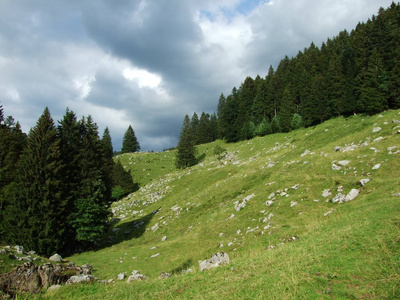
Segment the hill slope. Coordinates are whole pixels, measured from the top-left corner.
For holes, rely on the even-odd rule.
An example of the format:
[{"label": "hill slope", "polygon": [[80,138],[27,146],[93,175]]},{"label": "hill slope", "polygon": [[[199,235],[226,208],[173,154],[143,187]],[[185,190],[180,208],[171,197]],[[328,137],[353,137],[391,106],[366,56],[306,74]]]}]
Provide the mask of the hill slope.
[{"label": "hill slope", "polygon": [[[272,135],[235,144],[225,144],[221,141],[199,146],[198,150],[203,159],[198,165],[186,170],[172,170],[174,152],[140,154],[125,154],[120,157],[125,166],[132,169],[142,185],[141,189],[113,205],[113,212],[117,219],[98,251],[86,252],[67,259],[79,265],[90,263],[95,267],[95,275],[103,280],[114,279],[114,283],[69,286],[44,294],[45,298],[69,299],[83,296],[87,299],[135,298],[148,299],[267,299],[328,299],[393,298],[400,297],[400,133],[400,111],[389,111],[377,116],[356,116],[334,119],[313,128],[301,129],[285,134]],[[231,263],[213,270],[199,272],[197,262],[208,258],[219,250],[229,254]],[[119,273],[130,274],[135,269],[148,276],[149,280],[130,284],[115,279]],[[217,144],[227,150],[220,159],[212,153]],[[343,200],[353,190],[360,192],[355,199],[347,202]],[[172,272],[172,277],[165,279],[158,278],[161,272]],[[343,203],[331,203],[338,194],[342,196]],[[186,269],[193,269],[192,273],[180,274]],[[145,177],[153,174],[160,177]]]}]

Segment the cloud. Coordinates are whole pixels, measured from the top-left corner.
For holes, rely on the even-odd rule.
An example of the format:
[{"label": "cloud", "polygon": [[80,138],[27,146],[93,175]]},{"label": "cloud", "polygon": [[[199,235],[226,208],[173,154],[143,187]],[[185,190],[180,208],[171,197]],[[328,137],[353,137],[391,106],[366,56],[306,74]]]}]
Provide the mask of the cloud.
[{"label": "cloud", "polygon": [[228,94],[234,86],[238,86],[248,76],[265,75],[271,63],[275,68],[284,55],[293,56],[313,41],[318,46],[329,37],[337,35],[343,29],[352,30],[359,21],[364,21],[378,12],[379,6],[389,6],[392,1],[382,0],[377,4],[375,0],[324,0],[316,2],[309,0],[275,0],[271,1],[257,0],[181,0],[169,1],[165,0],[73,1],[64,0],[10,1],[0,1],[0,100],[7,115],[12,115],[20,121],[25,132],[34,125],[47,105],[55,120],[60,120],[68,107],[79,116],[90,114],[98,124],[101,132],[107,125],[111,132],[115,149],[119,151],[125,131],[131,123],[143,150],[162,150],[176,145],[184,115],[203,111],[211,113],[215,110],[221,92]]}]

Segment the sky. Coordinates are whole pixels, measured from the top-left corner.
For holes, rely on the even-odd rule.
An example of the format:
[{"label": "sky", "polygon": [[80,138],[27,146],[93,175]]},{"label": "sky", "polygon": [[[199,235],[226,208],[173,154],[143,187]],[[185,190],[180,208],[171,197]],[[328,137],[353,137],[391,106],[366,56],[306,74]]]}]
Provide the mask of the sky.
[{"label": "sky", "polygon": [[265,76],[271,64],[275,69],[284,55],[293,56],[313,42],[318,46],[344,29],[350,31],[355,28],[358,22],[364,22],[378,13],[379,8],[391,6],[391,0],[178,0],[100,0],[92,1],[70,0],[0,0],[0,102],[6,115],[11,115],[20,123],[24,132],[29,132],[45,109],[49,108],[56,126],[68,107],[79,117],[91,115],[99,127],[99,136],[107,126],[110,131],[115,151],[120,151],[123,135],[130,124],[133,128],[143,151],[159,151],[176,146],[184,116],[204,112],[212,114],[216,109],[220,94],[229,95],[233,87],[239,87],[246,77]]}]

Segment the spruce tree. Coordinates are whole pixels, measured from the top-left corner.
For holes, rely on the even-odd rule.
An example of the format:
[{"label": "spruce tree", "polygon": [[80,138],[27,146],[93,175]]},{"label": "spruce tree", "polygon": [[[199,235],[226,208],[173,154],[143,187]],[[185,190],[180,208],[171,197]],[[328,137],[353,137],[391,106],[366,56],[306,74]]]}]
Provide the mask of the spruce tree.
[{"label": "spruce tree", "polygon": [[135,135],[135,133],[131,125],[130,124],[124,135],[123,140],[122,146],[121,153],[125,153],[136,152],[140,151],[140,145]]},{"label": "spruce tree", "polygon": [[125,170],[122,165],[119,159],[113,166],[112,180],[113,184],[113,198],[117,200],[126,195],[136,190],[138,187],[133,181],[132,177],[130,172]]},{"label": "spruce tree", "polygon": [[7,234],[11,242],[22,243],[27,249],[31,249],[41,254],[49,255],[62,250],[67,242],[64,237],[67,219],[66,209],[67,205],[66,196],[66,188],[63,180],[64,166],[60,150],[60,144],[55,127],[48,108],[46,108],[36,125],[29,134],[26,147],[22,155],[17,169],[18,185],[8,217],[15,219],[8,219]]},{"label": "spruce tree", "polygon": [[176,159],[176,164],[177,168],[184,168],[192,166],[196,164],[196,154],[195,143],[189,116],[187,114],[184,119],[181,131],[177,148]]}]

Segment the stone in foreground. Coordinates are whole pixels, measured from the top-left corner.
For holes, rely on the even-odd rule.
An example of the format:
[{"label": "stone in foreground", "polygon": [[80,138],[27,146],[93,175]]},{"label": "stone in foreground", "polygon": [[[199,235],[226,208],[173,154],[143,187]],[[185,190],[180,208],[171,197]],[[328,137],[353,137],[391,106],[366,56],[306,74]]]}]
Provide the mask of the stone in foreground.
[{"label": "stone in foreground", "polygon": [[229,257],[227,253],[221,252],[217,252],[219,253],[213,254],[211,258],[203,261],[199,261],[199,267],[200,271],[202,271],[218,267],[218,266],[229,263]]}]

